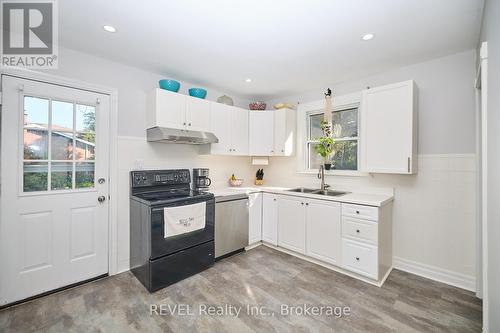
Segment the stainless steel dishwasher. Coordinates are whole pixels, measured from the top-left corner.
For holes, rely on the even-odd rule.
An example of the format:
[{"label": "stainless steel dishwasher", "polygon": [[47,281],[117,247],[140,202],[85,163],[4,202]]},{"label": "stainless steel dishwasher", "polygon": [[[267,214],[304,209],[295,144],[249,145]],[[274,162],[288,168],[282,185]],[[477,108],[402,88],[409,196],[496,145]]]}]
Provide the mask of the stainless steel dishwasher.
[{"label": "stainless steel dishwasher", "polygon": [[216,197],[215,200],[215,258],[218,259],[229,256],[244,249],[248,244],[249,221],[248,206],[248,195],[239,193],[238,194]]}]

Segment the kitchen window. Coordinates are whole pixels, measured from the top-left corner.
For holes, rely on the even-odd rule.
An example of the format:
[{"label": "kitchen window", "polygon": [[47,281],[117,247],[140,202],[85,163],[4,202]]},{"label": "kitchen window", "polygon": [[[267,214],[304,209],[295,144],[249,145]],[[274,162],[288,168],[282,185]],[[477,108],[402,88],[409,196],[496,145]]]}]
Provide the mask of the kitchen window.
[{"label": "kitchen window", "polygon": [[[337,110],[333,111],[332,123],[333,137],[335,141],[333,155],[331,159],[332,163],[332,169],[337,170],[358,170],[359,152],[359,139],[358,135],[359,123],[358,106],[345,109]],[[323,135],[320,125],[324,115],[322,112],[307,113],[308,132],[306,146],[307,159],[306,163],[308,170],[314,170],[324,163],[323,158],[316,153],[315,147],[318,143],[318,139]]]}]

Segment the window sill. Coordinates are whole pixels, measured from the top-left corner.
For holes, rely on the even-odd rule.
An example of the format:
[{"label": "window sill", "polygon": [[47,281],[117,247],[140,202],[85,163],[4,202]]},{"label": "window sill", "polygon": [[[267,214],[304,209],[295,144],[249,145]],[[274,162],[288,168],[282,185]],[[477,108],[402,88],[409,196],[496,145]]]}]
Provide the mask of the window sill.
[{"label": "window sill", "polygon": [[[325,176],[335,176],[354,177],[366,177],[370,174],[369,173],[360,171],[358,170],[324,170]],[[299,174],[310,175],[317,175],[319,171],[320,170],[306,170],[302,171],[298,171],[297,173]]]}]

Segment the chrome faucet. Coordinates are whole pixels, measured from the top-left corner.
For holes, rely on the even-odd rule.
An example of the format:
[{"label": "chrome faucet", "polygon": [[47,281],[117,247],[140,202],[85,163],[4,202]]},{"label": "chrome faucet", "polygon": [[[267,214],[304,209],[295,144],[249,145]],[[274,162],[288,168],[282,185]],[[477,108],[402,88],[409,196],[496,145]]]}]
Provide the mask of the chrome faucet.
[{"label": "chrome faucet", "polygon": [[322,165],[321,164],[319,170],[318,175],[318,179],[321,179],[321,190],[325,190],[331,186],[327,184],[325,184],[324,177],[324,166]]}]

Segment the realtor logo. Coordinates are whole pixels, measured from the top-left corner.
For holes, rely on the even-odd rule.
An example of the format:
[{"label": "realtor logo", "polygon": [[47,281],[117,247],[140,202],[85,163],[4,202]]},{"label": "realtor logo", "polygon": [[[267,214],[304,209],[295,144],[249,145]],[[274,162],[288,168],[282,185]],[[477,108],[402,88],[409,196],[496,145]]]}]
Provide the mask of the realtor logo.
[{"label": "realtor logo", "polygon": [[32,68],[57,68],[57,53],[58,49],[57,38],[57,13],[55,0],[51,0],[39,1],[33,0],[29,2],[9,0],[1,0],[2,31],[1,52],[3,66],[27,67]]}]

